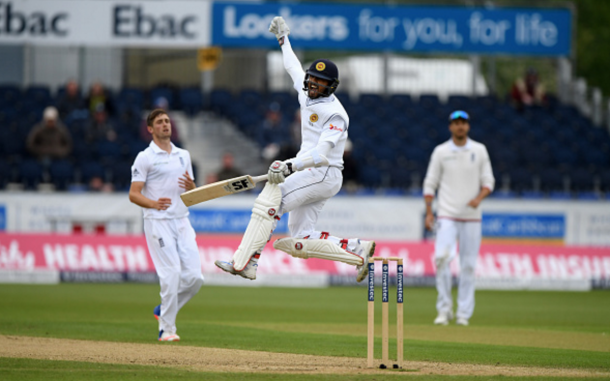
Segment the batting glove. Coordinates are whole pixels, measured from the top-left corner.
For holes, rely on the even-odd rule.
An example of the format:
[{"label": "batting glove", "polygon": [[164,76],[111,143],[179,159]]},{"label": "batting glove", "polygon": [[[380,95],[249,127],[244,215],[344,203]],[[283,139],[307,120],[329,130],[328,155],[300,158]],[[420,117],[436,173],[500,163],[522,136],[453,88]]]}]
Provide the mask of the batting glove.
[{"label": "batting glove", "polygon": [[280,16],[277,16],[272,20],[268,31],[274,34],[279,41],[282,37],[284,37],[290,34],[290,30],[284,19]]},{"label": "batting glove", "polygon": [[274,161],[269,168],[268,175],[268,181],[273,184],[279,184],[284,182],[286,177],[293,173],[292,169],[292,165],[289,161],[288,163],[281,161]]}]

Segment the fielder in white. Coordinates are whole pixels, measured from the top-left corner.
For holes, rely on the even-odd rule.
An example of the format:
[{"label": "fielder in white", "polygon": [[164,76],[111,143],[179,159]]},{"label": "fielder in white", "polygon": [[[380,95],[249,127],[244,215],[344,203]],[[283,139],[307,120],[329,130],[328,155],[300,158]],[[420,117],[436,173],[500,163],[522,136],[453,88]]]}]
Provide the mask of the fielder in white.
[{"label": "fielder in white", "polygon": [[291,237],[274,241],[274,247],[298,258],[319,258],[342,262],[357,266],[358,271],[357,282],[362,281],[368,274],[368,258],[374,254],[375,242],[356,239],[342,239],[314,229],[325,202],[339,192],[342,185],[343,153],[348,134],[349,118],[341,103],[333,94],[339,84],[338,70],[335,64],[325,59],[315,60],[305,73],[293,51],[288,36],[290,31],[282,17],[275,17],[268,30],[275,35],[282,49],[284,65],[293,81],[293,87],[297,91],[301,112],[301,124],[302,142],[297,157],[286,160],[273,162],[269,169],[267,184],[255,202],[251,219],[240,245],[231,262],[215,261],[216,266],[230,273],[254,280],[261,252],[269,240],[282,214],[290,212],[288,223]]},{"label": "fielder in white", "polygon": [[432,231],[434,223],[432,203],[437,188],[439,193],[438,200],[436,241],[435,246],[436,282],[438,297],[436,306],[438,314],[434,324],[447,325],[453,318],[453,302],[451,292],[451,282],[450,263],[455,255],[456,240],[458,242],[460,265],[460,273],[458,289],[456,324],[466,326],[473,313],[475,304],[475,269],[481,241],[481,211],[479,207],[482,200],[492,192],[495,182],[488,153],[484,145],[467,137],[470,127],[468,114],[463,111],[454,111],[449,118],[449,129],[452,135],[450,140],[436,147],[432,154],[423,186],[426,209],[425,226]]},{"label": "fielder in white", "polygon": [[180,337],[176,334],[176,317],[179,311],[199,290],[203,283],[199,253],[195,233],[188,219],[189,211],[180,198],[180,194],[185,190],[190,190],[195,188],[191,159],[188,151],[179,148],[171,143],[171,125],[167,113],[161,109],[151,111],[147,119],[148,130],[152,135],[153,139],[148,148],[138,154],[132,167],[132,180],[129,196],[130,201],[143,207],[144,229],[148,247],[160,281],[161,304],[154,309],[154,314],[159,322],[159,341],[179,341]]}]

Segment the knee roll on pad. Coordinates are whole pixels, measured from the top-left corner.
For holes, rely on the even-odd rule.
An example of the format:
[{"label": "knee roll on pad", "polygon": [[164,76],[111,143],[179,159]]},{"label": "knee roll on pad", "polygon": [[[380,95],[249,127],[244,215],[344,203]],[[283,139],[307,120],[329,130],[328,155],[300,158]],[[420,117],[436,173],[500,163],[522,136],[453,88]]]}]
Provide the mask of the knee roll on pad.
[{"label": "knee roll on pad", "polygon": [[306,239],[285,238],[274,241],[274,248],[285,252],[293,257],[306,259],[309,258],[317,258],[342,262],[352,265],[361,266],[364,260],[358,255],[345,250],[328,240],[322,239]]},{"label": "knee roll on pad", "polygon": [[274,226],[274,221],[280,207],[282,197],[280,188],[278,184],[272,184],[268,182],[261,193],[255,201],[250,221],[239,246],[233,257],[234,265],[234,269],[239,272],[243,270],[255,253],[263,248],[268,241],[270,232]]}]

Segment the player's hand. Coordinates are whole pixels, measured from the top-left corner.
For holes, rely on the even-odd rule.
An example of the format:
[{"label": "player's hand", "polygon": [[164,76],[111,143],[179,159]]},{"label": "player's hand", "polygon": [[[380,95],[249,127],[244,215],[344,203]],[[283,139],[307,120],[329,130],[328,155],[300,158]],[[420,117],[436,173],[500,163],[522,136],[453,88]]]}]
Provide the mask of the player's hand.
[{"label": "player's hand", "polygon": [[285,177],[289,176],[293,172],[291,163],[287,163],[282,161],[274,161],[269,168],[268,175],[268,181],[273,184],[277,184],[285,182]]},{"label": "player's hand", "polygon": [[282,37],[289,35],[290,34],[290,30],[284,19],[280,16],[276,16],[272,21],[269,27],[269,32],[274,33],[276,37],[279,41]]},{"label": "player's hand", "polygon": [[476,198],[472,200],[468,203],[468,207],[469,206],[473,208],[477,208],[479,205],[481,201],[480,199]]},{"label": "player's hand", "polygon": [[428,230],[433,231],[434,225],[434,215],[431,213],[427,213],[425,219],[425,228]]},{"label": "player's hand", "polygon": [[182,178],[179,179],[179,186],[187,191],[191,190],[195,188],[195,184],[193,180],[190,176],[188,172],[189,171],[185,171]]},{"label": "player's hand", "polygon": [[171,205],[171,199],[169,198],[159,198],[155,203],[154,209],[161,210],[167,210]]}]

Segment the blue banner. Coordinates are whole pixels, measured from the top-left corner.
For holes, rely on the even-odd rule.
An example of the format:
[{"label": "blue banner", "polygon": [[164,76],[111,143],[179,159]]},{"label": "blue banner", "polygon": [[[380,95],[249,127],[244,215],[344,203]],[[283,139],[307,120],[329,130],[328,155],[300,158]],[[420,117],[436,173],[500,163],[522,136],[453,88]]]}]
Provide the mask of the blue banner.
[{"label": "blue banner", "polygon": [[565,219],[565,215],[543,214],[490,214],[484,213],[482,220],[482,232],[484,237],[526,238],[559,239],[564,239],[566,227]]},{"label": "blue banner", "polygon": [[[198,233],[235,233],[244,234],[251,217],[251,210],[219,209],[191,209],[189,216],[190,221],[194,229]],[[288,222],[288,214],[284,214],[275,229],[275,233],[285,234],[288,233],[287,220]]]},{"label": "blue banner", "polygon": [[212,44],[227,47],[277,47],[276,37],[267,30],[273,17],[280,15],[286,20],[291,31],[290,39],[295,47],[315,49],[434,52],[530,55],[551,56],[567,56],[571,53],[572,12],[566,8],[500,8],[400,6],[325,5],[303,4],[222,2],[213,4]]},{"label": "blue banner", "polygon": [[0,231],[5,231],[6,229],[6,209],[5,205],[0,205]]}]

